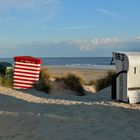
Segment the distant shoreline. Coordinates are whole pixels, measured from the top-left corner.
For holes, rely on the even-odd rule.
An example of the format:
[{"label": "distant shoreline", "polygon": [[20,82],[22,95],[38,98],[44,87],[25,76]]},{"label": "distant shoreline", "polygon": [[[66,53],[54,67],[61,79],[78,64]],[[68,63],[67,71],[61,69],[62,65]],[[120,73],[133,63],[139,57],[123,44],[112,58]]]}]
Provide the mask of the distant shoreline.
[{"label": "distant shoreline", "polygon": [[[70,57],[64,58],[57,58],[53,57],[55,58],[39,58],[43,61],[42,62],[41,66],[58,66],[62,67],[60,66],[67,67],[80,68],[97,69],[112,69],[112,66],[110,65],[111,59],[111,57],[81,57],[77,58],[73,57],[69,58]],[[0,58],[0,62],[8,62],[12,64],[14,67],[14,59],[12,58]]]},{"label": "distant shoreline", "polygon": [[89,69],[94,70],[92,69],[96,70],[94,69],[99,70],[115,70],[115,66],[113,65],[101,65],[89,66],[85,66],[71,65],[43,65],[40,67],[51,67],[56,68],[61,67],[68,68],[81,69]]}]

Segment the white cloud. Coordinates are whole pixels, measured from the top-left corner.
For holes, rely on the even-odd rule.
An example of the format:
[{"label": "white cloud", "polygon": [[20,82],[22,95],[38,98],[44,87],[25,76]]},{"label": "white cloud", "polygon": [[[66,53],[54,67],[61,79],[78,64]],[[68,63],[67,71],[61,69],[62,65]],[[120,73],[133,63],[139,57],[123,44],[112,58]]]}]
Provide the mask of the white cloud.
[{"label": "white cloud", "polygon": [[94,50],[96,48],[105,46],[106,47],[114,46],[119,43],[122,42],[117,38],[93,38],[95,39],[87,40],[83,40],[69,41],[69,44],[72,44],[77,46],[81,49],[84,50]]},{"label": "white cloud", "polygon": [[136,40],[140,40],[140,36],[138,36],[137,35]]},{"label": "white cloud", "polygon": [[[94,39],[84,40],[76,40],[56,41],[51,42],[43,41],[26,41],[14,43],[14,42],[5,41],[1,44],[4,44],[1,46],[0,57],[8,57],[18,55],[25,55],[40,56],[45,57],[47,56],[54,57],[58,56],[56,57],[84,56],[109,56],[111,55],[113,51],[140,51],[140,41],[136,40],[122,40],[124,39],[121,40],[117,38],[92,38]],[[6,43],[8,42],[9,44]]]},{"label": "white cloud", "polygon": [[104,14],[113,16],[118,17],[122,17],[120,15],[115,12],[110,11],[105,9],[99,8],[96,10],[101,13],[105,13]]},{"label": "white cloud", "polygon": [[36,46],[40,46],[38,45],[43,46],[41,45],[46,46],[57,46],[55,47],[60,46],[58,47],[63,46],[69,46],[78,48],[82,50],[86,50],[87,51],[96,49],[94,48],[109,47],[113,47],[119,44],[120,42],[121,44],[121,40],[117,38],[93,38],[95,39],[85,40],[71,40],[61,41],[45,42],[46,41],[42,42],[38,41],[26,42],[27,41],[23,42],[19,43],[21,44],[17,44],[17,46],[29,46],[27,47]]}]

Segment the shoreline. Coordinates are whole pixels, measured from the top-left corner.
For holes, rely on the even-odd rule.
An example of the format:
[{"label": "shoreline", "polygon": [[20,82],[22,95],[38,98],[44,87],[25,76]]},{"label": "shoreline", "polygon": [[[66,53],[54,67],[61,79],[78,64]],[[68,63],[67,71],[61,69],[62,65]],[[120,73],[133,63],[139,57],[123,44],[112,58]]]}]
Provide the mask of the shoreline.
[{"label": "shoreline", "polygon": [[99,65],[89,66],[75,65],[43,65],[40,67],[49,67],[58,68],[56,67],[60,68],[59,67],[67,68],[80,69],[89,69],[94,70],[92,69],[97,70],[115,70],[115,66],[113,65]]}]

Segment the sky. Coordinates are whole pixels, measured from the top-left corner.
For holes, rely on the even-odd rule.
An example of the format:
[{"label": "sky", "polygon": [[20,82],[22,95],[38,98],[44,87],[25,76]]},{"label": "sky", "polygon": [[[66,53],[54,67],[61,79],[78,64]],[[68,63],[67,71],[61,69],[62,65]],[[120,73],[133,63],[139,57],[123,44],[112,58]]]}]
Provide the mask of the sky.
[{"label": "sky", "polygon": [[17,55],[28,55],[38,57],[93,57],[112,56],[112,51],[140,51],[140,1],[138,0],[0,0],[0,58],[19,56]]}]

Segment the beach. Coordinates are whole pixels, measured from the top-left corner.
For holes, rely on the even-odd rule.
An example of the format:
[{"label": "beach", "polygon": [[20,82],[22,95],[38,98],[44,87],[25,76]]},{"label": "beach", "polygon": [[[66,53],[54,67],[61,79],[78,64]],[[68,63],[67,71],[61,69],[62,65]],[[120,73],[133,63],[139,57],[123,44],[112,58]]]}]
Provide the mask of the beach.
[{"label": "beach", "polygon": [[140,140],[140,26],[140,0],[83,0],[0,0],[0,140]]},{"label": "beach", "polygon": [[[0,139],[5,140],[28,140],[26,139],[35,140],[55,140],[53,139],[62,140],[91,140],[95,139],[114,140],[122,140],[126,139],[130,140],[134,139],[135,140],[139,139],[140,135],[139,133],[140,127],[140,104],[129,104],[111,100],[111,87],[108,87],[98,92],[93,94],[89,93],[84,96],[66,95],[47,94],[43,92],[34,89],[22,90],[18,90],[2,87],[0,87]],[[101,77],[106,75],[106,70],[98,70],[70,68],[57,68],[47,67],[50,73],[58,75],[69,72],[77,72],[84,75],[85,79],[89,80],[89,75],[94,78],[98,78],[97,74]]]},{"label": "beach", "polygon": [[61,77],[67,75],[69,73],[73,73],[80,76],[86,81],[88,82],[92,80],[96,80],[102,78],[106,76],[108,71],[113,69],[105,69],[89,68],[84,68],[76,67],[60,66],[47,66],[49,73],[55,77]]}]

